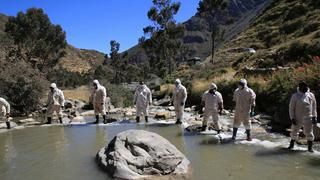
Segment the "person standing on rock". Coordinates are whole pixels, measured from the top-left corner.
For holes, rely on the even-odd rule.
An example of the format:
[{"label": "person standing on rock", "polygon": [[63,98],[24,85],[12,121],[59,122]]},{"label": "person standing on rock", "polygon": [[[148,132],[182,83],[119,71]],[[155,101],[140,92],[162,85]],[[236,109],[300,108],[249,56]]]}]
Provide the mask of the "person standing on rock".
[{"label": "person standing on rock", "polygon": [[63,115],[62,110],[64,106],[65,100],[63,92],[59,89],[58,89],[56,84],[54,83],[53,82],[50,86],[50,90],[48,94],[47,105],[47,124],[51,124],[53,114],[56,113],[59,119],[59,121],[62,125],[62,119]]},{"label": "person standing on rock", "polygon": [[205,108],[204,111],[204,115],[203,120],[202,131],[206,131],[207,127],[207,122],[210,117],[211,117],[214,124],[214,126],[218,134],[220,133],[221,129],[219,122],[219,114],[221,115],[223,108],[223,99],[221,93],[217,91],[217,85],[213,83],[209,85],[209,90],[204,93],[202,97],[202,106],[203,104]]},{"label": "person standing on rock", "polygon": [[304,82],[300,82],[298,88],[297,87],[297,92],[292,95],[289,106],[289,113],[292,124],[290,137],[291,135],[291,140],[288,149],[293,149],[295,141],[298,139],[298,134],[301,127],[303,127],[304,135],[306,136],[308,145],[308,150],[309,152],[313,152],[313,142],[314,138],[313,129],[313,125],[317,125],[317,114],[316,99],[314,94],[309,91],[308,85]]},{"label": "person standing on rock", "polygon": [[187,98],[187,92],[186,88],[182,85],[180,80],[178,79],[176,79],[175,83],[175,87],[173,93],[173,102],[175,110],[176,116],[177,119],[176,124],[181,124],[182,122],[184,110],[185,103]]},{"label": "person standing on rock", "polygon": [[100,84],[98,80],[94,80],[93,83],[93,90],[90,98],[90,102],[93,104],[95,116],[96,119],[95,124],[98,124],[99,122],[99,117],[100,113],[102,114],[103,118],[103,123],[105,124],[107,123],[106,110],[106,98],[107,96],[105,87]]},{"label": "person standing on rock", "polygon": [[233,99],[236,103],[234,120],[233,129],[233,134],[232,139],[234,140],[236,139],[237,131],[241,124],[242,122],[245,127],[248,141],[251,141],[251,127],[250,116],[254,116],[254,112],[256,95],[254,91],[250,88],[247,86],[247,82],[245,79],[241,79],[237,88],[234,93]]},{"label": "person standing on rock", "polygon": [[5,99],[0,97],[0,119],[5,121],[7,128],[8,129],[12,128],[10,126],[9,116],[10,118],[10,105]]},{"label": "person standing on rock", "polygon": [[139,123],[140,121],[141,114],[143,113],[146,122],[148,122],[148,108],[152,103],[152,94],[149,88],[145,85],[143,81],[140,81],[138,86],[135,92],[134,97],[134,104],[136,107],[136,122]]}]

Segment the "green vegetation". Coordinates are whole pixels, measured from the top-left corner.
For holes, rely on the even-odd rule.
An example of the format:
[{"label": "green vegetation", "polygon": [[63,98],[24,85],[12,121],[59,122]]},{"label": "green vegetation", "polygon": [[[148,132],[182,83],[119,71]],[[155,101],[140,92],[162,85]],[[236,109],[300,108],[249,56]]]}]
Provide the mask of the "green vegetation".
[{"label": "green vegetation", "polygon": [[177,58],[181,58],[182,51],[184,50],[182,40],[184,33],[184,26],[180,24],[175,23],[174,17],[178,12],[180,8],[180,3],[176,2],[172,3],[171,0],[153,0],[153,5],[148,12],[148,18],[152,21],[154,25],[152,27],[151,25],[143,29],[145,36],[139,39],[140,44],[146,51],[149,57],[150,61],[150,66],[153,71],[157,73],[160,77],[164,77],[169,74],[175,71]]}]

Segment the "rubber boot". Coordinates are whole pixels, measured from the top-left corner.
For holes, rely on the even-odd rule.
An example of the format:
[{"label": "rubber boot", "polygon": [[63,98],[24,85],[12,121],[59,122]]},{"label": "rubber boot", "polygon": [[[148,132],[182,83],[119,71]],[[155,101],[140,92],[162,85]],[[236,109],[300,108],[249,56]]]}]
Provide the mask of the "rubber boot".
[{"label": "rubber boot", "polygon": [[148,116],[145,116],[145,122],[148,123]]},{"label": "rubber boot", "polygon": [[10,122],[6,122],[7,129],[11,129],[11,127]]},{"label": "rubber boot", "polygon": [[235,140],[236,139],[236,135],[237,135],[238,128],[233,128],[233,133],[232,140]]},{"label": "rubber boot", "polygon": [[103,115],[103,123],[105,124],[109,123],[107,121],[106,115]]},{"label": "rubber boot", "polygon": [[176,123],[174,124],[182,124],[182,123],[180,119],[177,119]]},{"label": "rubber boot", "polygon": [[136,122],[139,123],[140,121],[140,117],[137,116],[136,118]]},{"label": "rubber boot", "polygon": [[252,141],[251,136],[251,130],[246,130],[247,137],[247,141]]},{"label": "rubber boot", "polygon": [[207,127],[207,125],[203,125],[201,129],[201,131],[206,131]]},{"label": "rubber boot", "polygon": [[95,124],[98,124],[99,122],[99,115],[96,115],[95,117],[96,119]]},{"label": "rubber boot", "polygon": [[63,124],[62,117],[59,117],[59,121],[62,125]]},{"label": "rubber boot", "polygon": [[44,124],[51,124],[52,118],[51,117],[47,117],[47,122]]},{"label": "rubber boot", "polygon": [[314,152],[313,147],[313,141],[309,141],[307,142],[308,146],[308,151],[312,153]]},{"label": "rubber boot", "polygon": [[295,140],[291,140],[290,143],[290,144],[288,148],[289,150],[290,148],[290,150],[294,148],[294,146]]}]

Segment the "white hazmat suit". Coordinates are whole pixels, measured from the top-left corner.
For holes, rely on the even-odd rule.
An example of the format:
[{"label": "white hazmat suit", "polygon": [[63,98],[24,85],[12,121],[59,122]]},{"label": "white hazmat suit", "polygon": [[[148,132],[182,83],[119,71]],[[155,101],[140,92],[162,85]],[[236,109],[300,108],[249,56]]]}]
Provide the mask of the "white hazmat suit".
[{"label": "white hazmat suit", "polygon": [[[214,124],[214,126],[216,129],[216,130],[220,131],[221,128],[219,122],[219,111],[223,106],[223,99],[221,93],[217,91],[214,91],[214,93],[209,93],[211,92],[207,91],[203,94],[202,98],[202,102],[204,102],[205,107],[204,112],[203,127],[206,127],[207,125],[208,120],[211,117]],[[214,84],[211,84],[210,86],[210,90],[216,90],[217,88],[218,87]],[[219,107],[220,106],[222,107]]]},{"label": "white hazmat suit", "polygon": [[93,89],[92,92],[90,100],[92,103],[94,108],[94,112],[96,116],[98,116],[100,112],[102,115],[106,115],[106,99],[107,95],[105,87],[101,85],[100,84],[98,80],[94,80],[93,83],[97,85],[97,89]]},{"label": "white hazmat suit", "polygon": [[289,106],[289,111],[290,119],[294,119],[296,125],[292,124],[291,131],[291,139],[293,140],[297,140],[298,138],[298,133],[301,127],[303,127],[304,133],[308,141],[312,141],[314,140],[313,127],[312,118],[317,116],[316,98],[315,98],[314,94],[309,91],[309,90],[305,93],[302,92],[298,89],[296,93],[292,95]]},{"label": "white hazmat suit", "polygon": [[2,121],[9,122],[9,118],[7,118],[7,114],[10,114],[10,105],[5,99],[0,97],[0,118]]},{"label": "white hazmat suit", "polygon": [[139,117],[140,117],[143,112],[144,116],[148,116],[148,108],[150,103],[151,105],[152,101],[152,95],[150,90],[144,83],[143,85],[139,85],[136,90],[134,96],[134,103],[136,106],[136,116]]},{"label": "white hazmat suit", "polygon": [[234,93],[233,99],[236,103],[235,112],[234,123],[233,127],[238,129],[242,122],[243,124],[244,125],[246,130],[251,130],[250,114],[252,106],[256,106],[255,105],[256,94],[255,93],[251,88],[247,87],[247,81],[244,79],[243,79],[239,82],[241,82],[244,84],[244,88],[237,88]]},{"label": "white hazmat suit", "polygon": [[178,78],[175,82],[176,86],[174,89],[173,94],[173,101],[176,115],[177,119],[177,122],[180,123],[183,118],[184,108],[187,97],[187,92],[186,88],[182,85],[180,80]]},{"label": "white hazmat suit", "polygon": [[53,114],[56,113],[60,119],[63,115],[62,111],[62,107],[64,107],[65,100],[63,92],[59,89],[57,87],[55,83],[52,83],[50,87],[51,89],[52,87],[53,91],[50,90],[48,94],[47,105],[48,106],[47,117],[52,118]]}]

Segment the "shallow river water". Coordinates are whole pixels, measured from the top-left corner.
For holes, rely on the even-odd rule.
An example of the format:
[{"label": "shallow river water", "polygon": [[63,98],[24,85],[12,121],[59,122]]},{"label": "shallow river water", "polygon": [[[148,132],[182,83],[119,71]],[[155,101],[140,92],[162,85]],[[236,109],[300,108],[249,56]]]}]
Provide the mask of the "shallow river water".
[{"label": "shallow river water", "polygon": [[107,174],[99,169],[95,162],[95,156],[98,150],[104,146],[119,132],[129,129],[142,129],[155,132],[166,138],[177,147],[180,151],[186,155],[191,162],[192,170],[192,179],[203,180],[210,180],[215,179],[222,180],[226,179],[231,180],[298,180],[320,179],[320,155],[316,153],[312,155],[303,151],[295,151],[291,152],[284,150],[279,147],[266,147],[253,144],[247,144],[228,142],[215,144],[211,136],[197,135],[199,136],[183,134],[181,127],[173,125],[171,126],[122,124],[120,125],[99,126],[93,125],[53,126],[47,127],[32,127],[0,133],[0,180],[65,180],[102,180],[111,179]]}]

